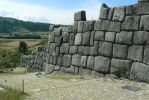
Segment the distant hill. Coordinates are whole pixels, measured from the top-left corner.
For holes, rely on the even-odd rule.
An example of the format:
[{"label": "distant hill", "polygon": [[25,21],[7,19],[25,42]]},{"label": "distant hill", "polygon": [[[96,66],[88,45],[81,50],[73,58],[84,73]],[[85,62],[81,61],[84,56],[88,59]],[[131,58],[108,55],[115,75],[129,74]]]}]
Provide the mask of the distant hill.
[{"label": "distant hill", "polygon": [[12,18],[2,17],[0,17],[0,35],[1,33],[5,33],[20,32],[48,32],[49,30],[49,25],[51,24],[43,23],[36,22],[24,21]]}]

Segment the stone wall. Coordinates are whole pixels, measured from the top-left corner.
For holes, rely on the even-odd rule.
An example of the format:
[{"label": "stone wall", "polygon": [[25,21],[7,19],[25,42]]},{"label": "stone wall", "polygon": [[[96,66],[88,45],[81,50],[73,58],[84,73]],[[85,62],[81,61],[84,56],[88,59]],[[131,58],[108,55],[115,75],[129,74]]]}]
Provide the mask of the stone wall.
[{"label": "stone wall", "polygon": [[85,11],[76,12],[74,16],[74,24],[66,27],[60,28],[55,29],[54,31],[49,34],[49,39],[45,55],[46,60],[42,66],[46,73],[73,73],[83,75],[87,75],[91,76],[96,77],[100,76],[102,74],[107,75],[112,74],[116,75],[120,77],[124,77],[129,79],[148,82],[149,80],[149,39],[149,0],[140,0],[138,4],[121,7],[117,7],[111,8],[104,4],[101,7],[99,19],[95,21],[86,21],[86,15]]}]

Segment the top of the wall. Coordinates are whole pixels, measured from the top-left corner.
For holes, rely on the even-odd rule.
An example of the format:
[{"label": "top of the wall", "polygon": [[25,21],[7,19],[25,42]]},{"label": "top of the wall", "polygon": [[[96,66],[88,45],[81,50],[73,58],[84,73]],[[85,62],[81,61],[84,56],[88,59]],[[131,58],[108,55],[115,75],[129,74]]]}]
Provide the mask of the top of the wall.
[{"label": "top of the wall", "polygon": [[139,0],[139,2],[149,2],[149,0]]}]

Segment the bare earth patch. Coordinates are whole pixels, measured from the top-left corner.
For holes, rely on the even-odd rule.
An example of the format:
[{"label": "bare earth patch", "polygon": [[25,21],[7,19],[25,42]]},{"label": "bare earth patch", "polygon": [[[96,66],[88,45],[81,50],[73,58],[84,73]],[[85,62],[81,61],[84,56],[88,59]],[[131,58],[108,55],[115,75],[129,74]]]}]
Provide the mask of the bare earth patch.
[{"label": "bare earth patch", "polygon": [[[55,76],[49,76],[41,75],[43,76],[38,76],[33,73],[29,73],[31,74],[19,74],[21,75],[13,74],[0,74],[0,84],[4,85],[18,89],[21,89],[21,84],[22,80],[25,80],[25,92],[26,92],[32,96],[27,97],[26,100],[149,100],[149,84],[143,83],[133,82],[128,80],[122,79],[124,80],[119,80],[104,78],[95,79],[91,78],[87,78],[83,79],[82,77],[76,76],[66,76],[59,76],[61,77]],[[128,85],[134,85],[140,88],[141,89],[135,92],[122,88]],[[6,79],[7,81],[7,82],[5,81]]]}]

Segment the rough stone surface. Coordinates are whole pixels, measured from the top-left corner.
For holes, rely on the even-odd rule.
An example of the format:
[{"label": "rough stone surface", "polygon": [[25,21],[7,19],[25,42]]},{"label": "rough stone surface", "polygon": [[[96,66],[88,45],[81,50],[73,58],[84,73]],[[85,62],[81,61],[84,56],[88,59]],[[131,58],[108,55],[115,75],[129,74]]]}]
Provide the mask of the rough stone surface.
[{"label": "rough stone surface", "polygon": [[75,45],[81,45],[82,43],[83,34],[81,33],[77,33],[75,37]]},{"label": "rough stone surface", "polygon": [[144,57],[143,62],[149,65],[149,46],[147,44],[144,49]]},{"label": "rough stone surface", "polygon": [[132,64],[132,62],[128,60],[112,59],[111,64],[111,73],[117,75],[118,76],[122,76],[126,78],[129,78],[131,68]]},{"label": "rough stone surface", "polygon": [[91,56],[97,56],[98,54],[98,50],[99,44],[97,40],[96,42],[95,40],[94,45],[93,47],[90,47],[90,51],[89,51]]},{"label": "rough stone surface", "polygon": [[92,69],[94,68],[94,62],[95,58],[93,56],[89,56],[87,62],[87,68]]},{"label": "rough stone surface", "polygon": [[79,11],[81,12],[76,12],[74,16],[74,21],[86,21],[86,12],[84,11]]},{"label": "rough stone surface", "polygon": [[75,54],[77,55],[73,55],[72,58],[72,65],[77,66],[77,67],[81,66],[81,55]]},{"label": "rough stone surface", "polygon": [[70,67],[71,63],[71,56],[69,55],[64,55],[63,58],[63,66],[68,67]]},{"label": "rough stone surface", "polygon": [[95,39],[96,41],[100,40],[104,40],[105,32],[103,31],[96,31],[95,34]]},{"label": "rough stone surface", "polygon": [[93,31],[95,22],[93,21],[85,21],[84,23],[83,32]]},{"label": "rough stone surface", "polygon": [[99,56],[97,57],[95,57],[94,70],[102,73],[109,73],[110,69],[110,59],[105,57]]},{"label": "rough stone surface", "polygon": [[69,43],[65,43],[61,45],[60,49],[60,53],[67,54],[69,53]]},{"label": "rough stone surface", "polygon": [[90,44],[90,34],[92,33],[88,32],[86,32],[82,34],[84,35],[83,36],[82,45],[86,46]]},{"label": "rough stone surface", "polygon": [[69,39],[69,45],[72,45],[70,46],[74,45],[75,38],[75,34],[73,33],[71,33]]},{"label": "rough stone surface", "polygon": [[109,9],[110,9],[106,4],[102,4],[101,8],[100,9],[100,14],[99,18],[102,19],[107,19],[108,17]]},{"label": "rough stone surface", "polygon": [[134,45],[130,47],[129,48],[128,55],[128,59],[135,60],[133,61],[138,61],[142,62],[143,52],[143,46],[138,46]]},{"label": "rough stone surface", "polygon": [[123,21],[125,16],[125,7],[116,7],[114,10],[113,20],[116,21]]},{"label": "rough stone surface", "polygon": [[108,20],[112,20],[112,19],[114,12],[114,8],[110,8],[108,18]]},{"label": "rough stone surface", "polygon": [[116,33],[114,32],[106,32],[105,37],[105,41],[111,42],[115,42]]},{"label": "rough stone surface", "polygon": [[114,44],[113,47],[113,57],[115,58],[126,59],[127,58],[128,46],[126,45],[122,45]]},{"label": "rough stone surface", "polygon": [[103,56],[109,56],[110,57],[112,53],[112,43],[106,42],[99,42],[99,54]]},{"label": "rough stone surface", "polygon": [[80,33],[84,32],[83,31],[83,29],[84,21],[79,21],[78,24],[78,28],[77,32]]},{"label": "rough stone surface", "polygon": [[113,32],[120,32],[121,28],[121,23],[119,22],[110,21],[112,22],[108,23],[108,31]]},{"label": "rough stone surface", "polygon": [[83,67],[87,67],[87,56],[82,56],[81,61],[81,66]]},{"label": "rough stone surface", "polygon": [[78,47],[76,46],[70,46],[69,53],[70,54],[76,54],[78,49]]},{"label": "rough stone surface", "polygon": [[132,44],[132,40],[133,32],[121,31],[123,32],[117,33],[116,38],[116,43],[127,44],[129,45]]},{"label": "rough stone surface", "polygon": [[147,20],[149,20],[149,15],[145,15],[141,16],[140,26],[140,30],[145,30],[149,31],[149,24]]},{"label": "rough stone surface", "polygon": [[149,82],[149,66],[142,63],[136,62],[135,61],[132,65],[130,77],[130,79],[140,81]]}]

